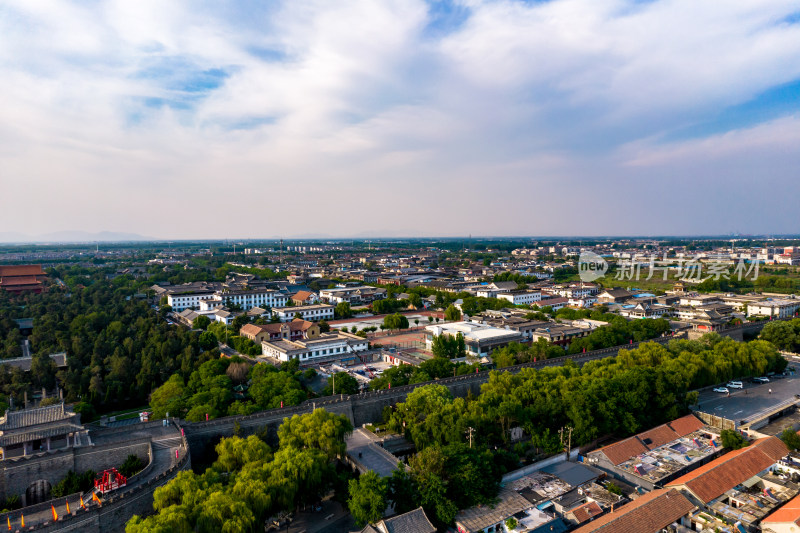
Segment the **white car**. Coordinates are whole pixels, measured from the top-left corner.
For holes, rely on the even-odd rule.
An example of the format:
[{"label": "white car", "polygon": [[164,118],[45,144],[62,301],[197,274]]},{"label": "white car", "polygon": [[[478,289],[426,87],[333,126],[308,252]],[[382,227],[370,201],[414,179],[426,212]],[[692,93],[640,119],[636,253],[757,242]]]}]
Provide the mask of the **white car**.
[{"label": "white car", "polygon": [[762,383],[766,383],[770,382],[769,378],[765,377],[756,377],[752,379],[755,382]]},{"label": "white car", "polygon": [[713,392],[720,393],[729,393],[729,389],[725,387],[718,387],[713,389]]},{"label": "white car", "polygon": [[728,383],[727,383],[726,387],[732,389],[742,389],[743,387],[743,383],[739,381],[732,381]]}]

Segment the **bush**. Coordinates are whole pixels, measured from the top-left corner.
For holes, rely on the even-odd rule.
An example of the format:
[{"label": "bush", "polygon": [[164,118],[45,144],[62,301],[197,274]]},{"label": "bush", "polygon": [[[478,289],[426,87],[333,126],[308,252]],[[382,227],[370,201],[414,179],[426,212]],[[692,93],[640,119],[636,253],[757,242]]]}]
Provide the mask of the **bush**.
[{"label": "bush", "polygon": [[130,454],[119,468],[119,472],[126,477],[130,477],[139,472],[145,467],[142,462],[136,454]]},{"label": "bush", "polygon": [[54,499],[79,492],[85,492],[94,486],[94,482],[96,475],[95,471],[90,470],[78,475],[74,471],[70,470],[65,477],[52,488],[51,495]]}]

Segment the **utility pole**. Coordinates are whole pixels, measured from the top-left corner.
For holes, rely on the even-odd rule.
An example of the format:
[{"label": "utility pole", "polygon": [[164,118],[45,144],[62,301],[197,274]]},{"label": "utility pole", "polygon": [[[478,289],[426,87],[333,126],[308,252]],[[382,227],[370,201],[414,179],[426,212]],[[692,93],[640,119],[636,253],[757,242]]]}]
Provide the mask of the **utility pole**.
[{"label": "utility pole", "polygon": [[473,440],[474,428],[470,427],[468,427],[467,431],[469,439],[469,443],[471,449],[472,448]]}]

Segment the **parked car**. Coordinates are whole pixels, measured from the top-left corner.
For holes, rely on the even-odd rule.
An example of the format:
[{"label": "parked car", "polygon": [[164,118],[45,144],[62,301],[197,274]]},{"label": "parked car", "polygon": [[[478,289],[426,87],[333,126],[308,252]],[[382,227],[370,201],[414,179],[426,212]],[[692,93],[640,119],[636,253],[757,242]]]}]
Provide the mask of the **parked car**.
[{"label": "parked car", "polygon": [[755,383],[766,383],[770,382],[770,379],[766,377],[756,377],[751,380]]},{"label": "parked car", "polygon": [[729,393],[729,389],[725,387],[718,387],[713,389],[713,392],[720,393]]},{"label": "parked car", "polygon": [[742,389],[743,387],[743,383],[739,381],[732,381],[728,383],[727,383],[726,387],[730,389]]}]

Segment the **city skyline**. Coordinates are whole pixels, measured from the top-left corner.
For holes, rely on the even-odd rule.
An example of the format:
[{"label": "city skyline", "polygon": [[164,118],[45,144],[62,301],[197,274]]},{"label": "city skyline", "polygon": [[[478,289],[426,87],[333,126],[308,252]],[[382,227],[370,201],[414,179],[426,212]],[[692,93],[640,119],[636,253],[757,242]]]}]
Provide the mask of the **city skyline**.
[{"label": "city skyline", "polygon": [[329,235],[322,238],[464,235],[665,235],[788,234],[800,232],[794,209],[800,186],[796,178],[800,163],[800,13],[791,1],[727,2],[724,8],[685,1],[571,1],[531,2],[466,0],[462,2],[298,2],[217,4],[125,2],[0,2],[0,72],[3,76],[0,139],[3,160],[0,233],[35,236],[60,231],[129,233],[156,239],[254,239],[278,236]]}]

